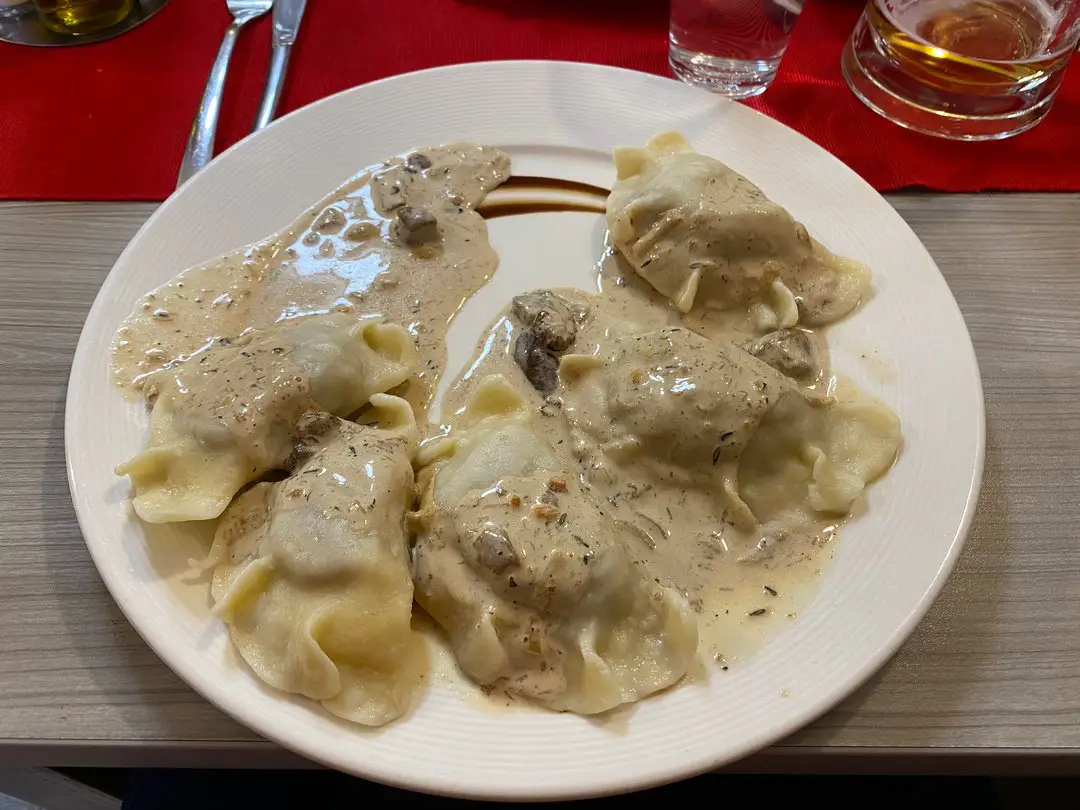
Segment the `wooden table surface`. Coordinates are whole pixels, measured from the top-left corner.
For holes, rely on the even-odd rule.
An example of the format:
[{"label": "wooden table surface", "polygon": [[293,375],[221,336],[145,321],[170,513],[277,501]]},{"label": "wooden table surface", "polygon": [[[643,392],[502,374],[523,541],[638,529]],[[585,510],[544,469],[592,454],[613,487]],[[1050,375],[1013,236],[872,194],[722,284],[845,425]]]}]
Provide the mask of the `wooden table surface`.
[{"label": "wooden table surface", "polygon": [[[1080,772],[1080,332],[1080,195],[904,195],[890,199],[932,252],[954,292],[973,336],[985,387],[988,439],[985,478],[978,513],[957,569],[929,615],[896,657],[851,698],[806,729],[741,766],[753,770],[884,770]],[[0,462],[8,469],[0,486],[0,765],[227,766],[283,766],[303,763],[227,718],[172,675],[129,626],[104,588],[84,547],[67,490],[63,442],[64,398],[70,362],[85,315],[110,266],[154,206],[146,204],[2,203],[0,207]]]}]

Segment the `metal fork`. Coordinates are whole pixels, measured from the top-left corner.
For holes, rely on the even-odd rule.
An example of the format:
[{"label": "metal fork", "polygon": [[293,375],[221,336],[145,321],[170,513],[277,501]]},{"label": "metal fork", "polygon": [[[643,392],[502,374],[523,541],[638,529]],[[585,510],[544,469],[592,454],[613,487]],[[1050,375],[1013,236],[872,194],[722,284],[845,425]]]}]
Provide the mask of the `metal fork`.
[{"label": "metal fork", "polygon": [[193,175],[205,167],[212,157],[222,95],[229,63],[241,28],[246,24],[271,10],[274,0],[225,0],[233,19],[225,33],[209,75],[189,137],[179,173],[177,187],[181,186]]}]

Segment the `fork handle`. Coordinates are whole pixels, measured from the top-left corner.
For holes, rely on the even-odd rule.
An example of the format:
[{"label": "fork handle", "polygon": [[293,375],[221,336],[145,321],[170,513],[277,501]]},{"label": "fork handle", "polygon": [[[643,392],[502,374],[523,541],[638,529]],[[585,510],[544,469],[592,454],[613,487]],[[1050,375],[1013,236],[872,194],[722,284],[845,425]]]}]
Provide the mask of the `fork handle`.
[{"label": "fork handle", "polygon": [[266,84],[258,113],[255,120],[253,131],[257,131],[265,127],[273,120],[282,92],[291,49],[291,42],[274,41]]},{"label": "fork handle", "polygon": [[212,156],[224,85],[229,64],[241,27],[246,23],[247,19],[234,19],[228,27],[223,38],[208,78],[189,136],[180,168],[177,186],[181,186],[193,175],[206,166]]}]

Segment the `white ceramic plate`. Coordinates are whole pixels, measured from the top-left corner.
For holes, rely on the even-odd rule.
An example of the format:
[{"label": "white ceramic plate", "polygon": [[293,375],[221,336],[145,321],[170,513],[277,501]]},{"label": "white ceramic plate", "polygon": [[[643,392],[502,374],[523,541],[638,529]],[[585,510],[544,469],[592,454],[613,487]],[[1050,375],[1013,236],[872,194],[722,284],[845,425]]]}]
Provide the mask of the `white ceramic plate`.
[{"label": "white ceramic plate", "polygon": [[[378,781],[432,792],[491,798],[568,798],[631,790],[684,777],[735,760],[792,732],[840,701],[889,658],[927,610],[955,562],[974,509],[983,466],[984,414],[979,372],[968,333],[947,285],[919,240],[886,202],[848,168],[800,135],[745,107],[665,79],[610,68],[572,63],[515,62],[465,65],[397,77],[354,89],[296,112],[229,150],[166,202],[133,239],[106,280],[89,315],[72,366],[66,416],[67,457],[72,495],[85,539],[104,581],[134,627],[169,666],[213,703],[260,733],[317,761]],[[874,272],[874,296],[855,315],[829,332],[836,366],[898,411],[906,444],[894,470],[872,489],[869,509],[844,530],[817,597],[795,622],[746,664],[645,701],[617,725],[539,711],[491,711],[452,688],[432,686],[410,718],[374,732],[342,723],[311,704],[267,689],[238,662],[220,625],[209,617],[206,580],[186,581],[186,561],[201,550],[188,536],[168,528],[147,532],[129,513],[127,482],[111,475],[112,466],[136,452],[144,439],[147,416],[110,386],[107,369],[109,338],[139,296],[183,269],[274,232],[361,167],[414,147],[464,138],[508,149],[516,172],[611,185],[610,152],[615,145],[641,143],[664,128],[682,131],[696,147],[745,173],[833,250],[866,262]],[[588,283],[602,229],[595,214],[559,213],[494,220],[490,231],[502,263],[496,276],[459,317],[451,334],[451,369],[465,360],[483,326],[512,294],[538,286]]]}]

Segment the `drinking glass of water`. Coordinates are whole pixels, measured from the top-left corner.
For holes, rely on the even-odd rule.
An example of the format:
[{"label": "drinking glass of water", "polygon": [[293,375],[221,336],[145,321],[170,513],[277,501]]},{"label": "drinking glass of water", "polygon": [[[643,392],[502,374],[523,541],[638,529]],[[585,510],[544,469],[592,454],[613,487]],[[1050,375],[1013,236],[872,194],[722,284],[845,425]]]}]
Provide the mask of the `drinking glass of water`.
[{"label": "drinking glass of water", "polygon": [[674,75],[683,81],[732,98],[745,98],[761,94],[773,80],[803,5],[803,0],[671,0],[669,36],[669,60]]},{"label": "drinking glass of water", "polygon": [[1080,37],[1080,0],[870,0],[842,56],[842,71],[854,94],[875,111],[902,127],[957,140],[992,140],[1018,134],[1037,124],[1048,112]]}]

